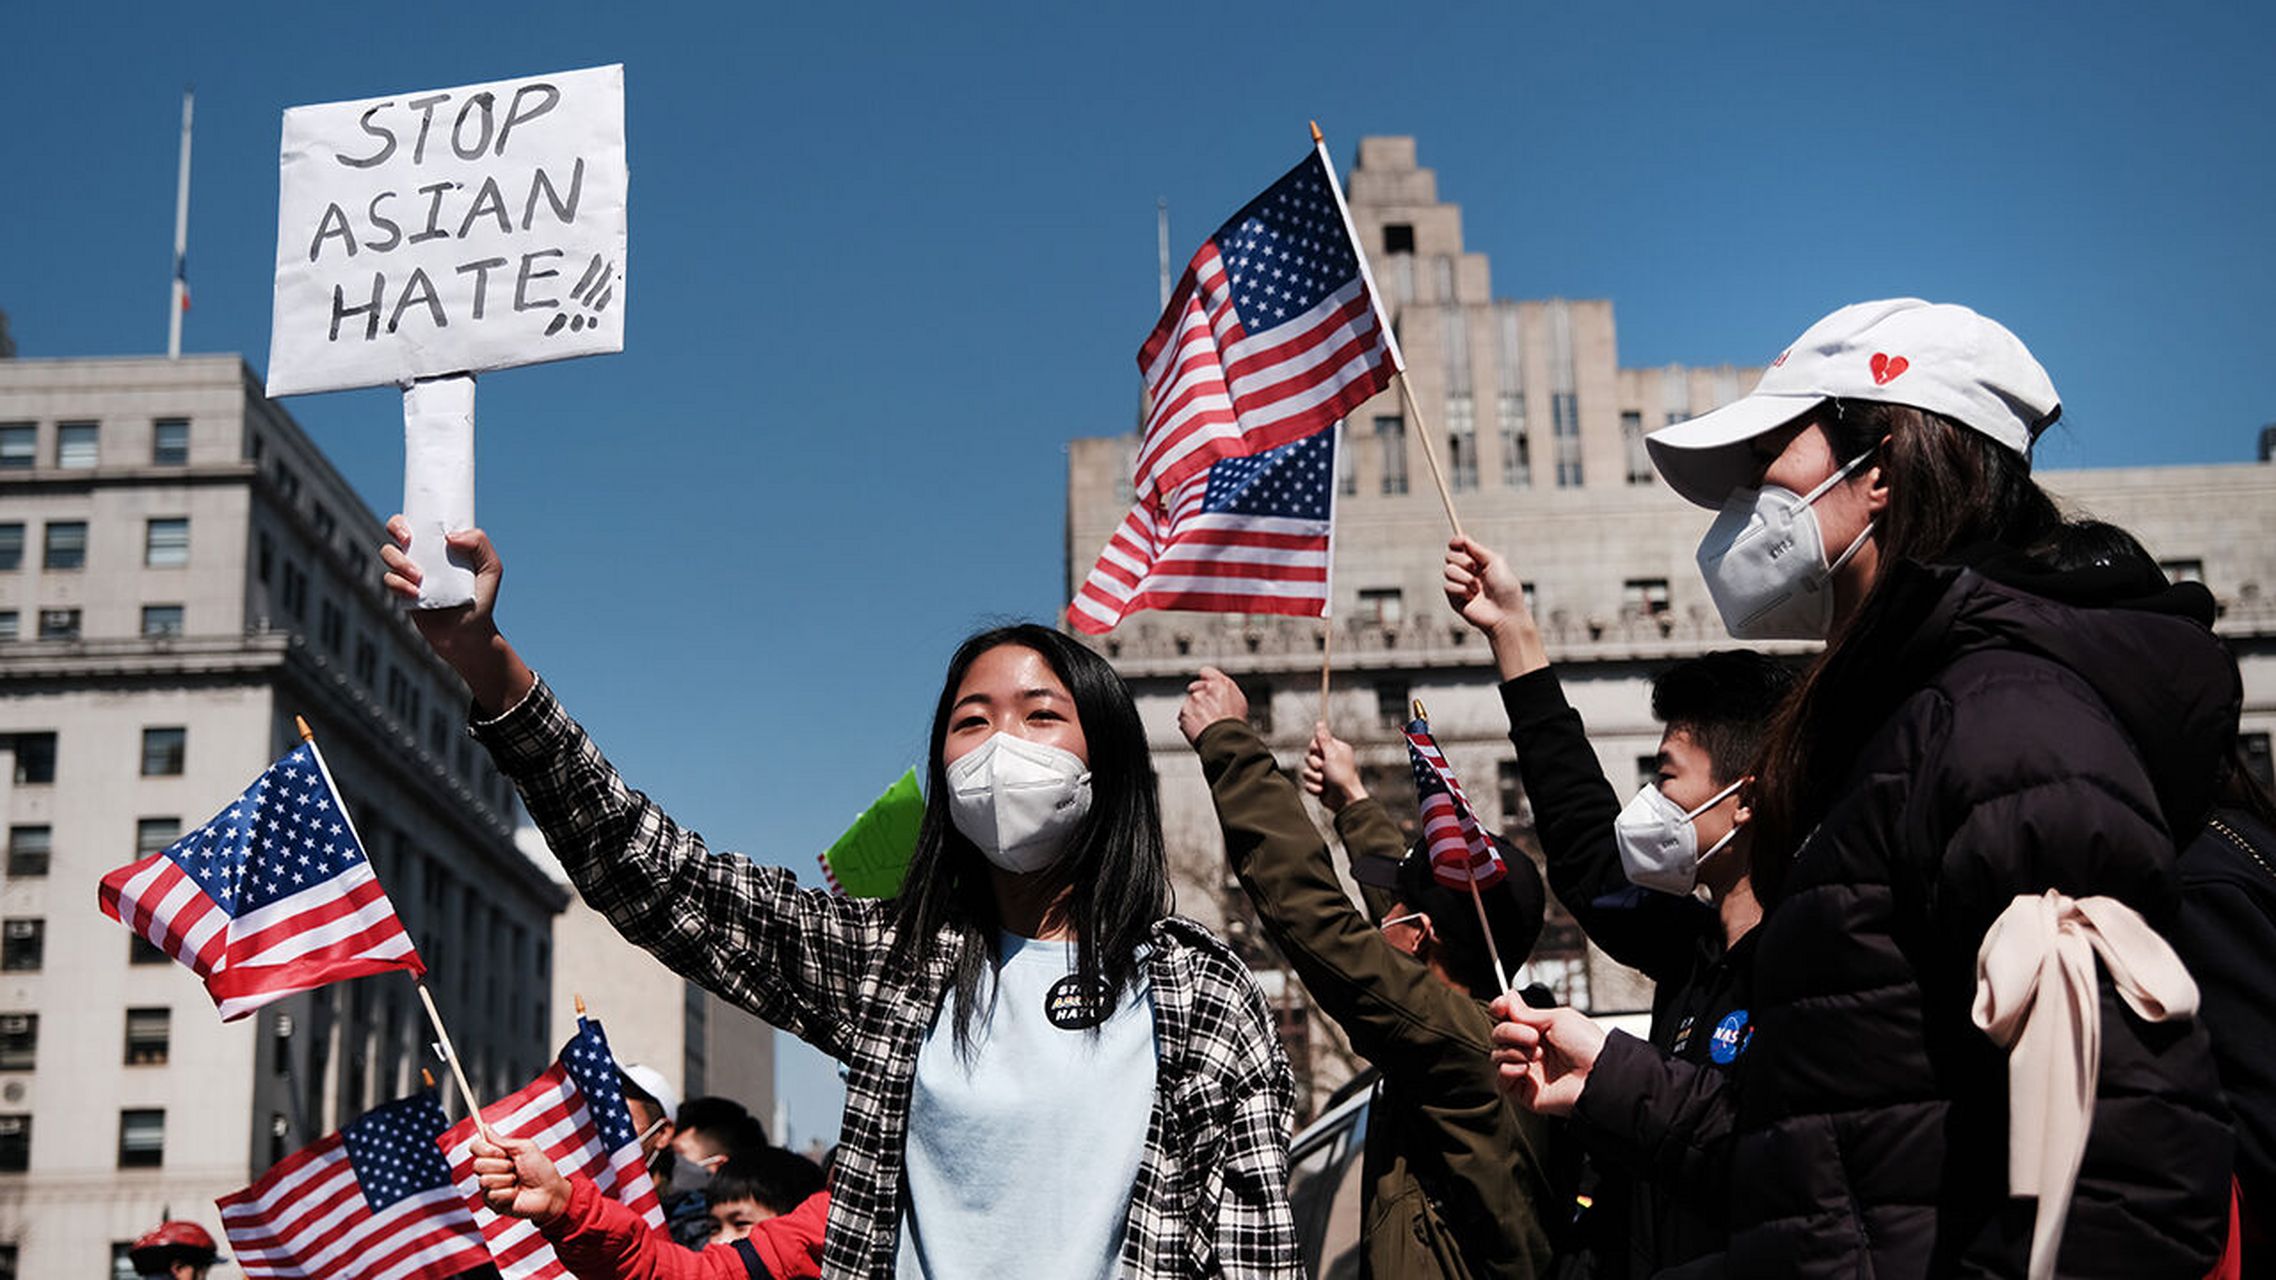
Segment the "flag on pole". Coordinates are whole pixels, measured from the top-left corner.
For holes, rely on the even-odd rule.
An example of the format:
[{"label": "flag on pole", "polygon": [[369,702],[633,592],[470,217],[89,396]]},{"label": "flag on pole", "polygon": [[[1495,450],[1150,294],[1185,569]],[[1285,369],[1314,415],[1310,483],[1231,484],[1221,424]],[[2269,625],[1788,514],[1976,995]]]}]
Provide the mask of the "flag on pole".
[{"label": "flag on pole", "polygon": [[[578,1032],[561,1051],[556,1061],[526,1087],[481,1109],[483,1118],[497,1135],[534,1140],[565,1177],[582,1173],[606,1195],[627,1205],[652,1228],[661,1228],[666,1221],[621,1089],[619,1069],[597,1021],[580,1016]],[[459,1194],[469,1207],[505,1280],[569,1275],[533,1222],[498,1215],[485,1204],[474,1172],[471,1144],[477,1133],[472,1117],[459,1122],[440,1138]]]},{"label": "flag on pole", "polygon": [[491,1260],[480,1231],[454,1184],[437,1140],[445,1130],[445,1118],[433,1090],[385,1104],[278,1163],[252,1185],[216,1201],[235,1262],[249,1280],[433,1280],[456,1275]]},{"label": "flag on pole", "polygon": [[1408,723],[1405,731],[1419,799],[1423,828],[1433,875],[1444,886],[1460,890],[1474,883],[1481,889],[1495,886],[1508,872],[1502,858],[1477,821],[1470,803],[1432,736],[1427,721],[1419,716]]},{"label": "flag on pole", "polygon": [[1138,497],[1165,501],[1185,482],[1221,458],[1254,454],[1318,433],[1383,389],[1403,364],[1359,249],[1325,147],[1316,144],[1311,154],[1220,227],[1197,251],[1138,358],[1147,389],[1147,413],[1133,481]]},{"label": "flag on pole", "polygon": [[346,979],[397,969],[421,976],[424,966],[375,875],[312,741],[304,741],[262,773],[229,808],[165,849],[103,876],[99,890],[99,908],[201,976],[224,1021],[240,1018],[277,999]]},{"label": "flag on pole", "polygon": [[1068,609],[1068,621],[1076,630],[1095,635],[1110,629],[1130,613],[1149,608],[1326,616],[1329,612],[1332,523],[1337,429],[1333,425],[1312,435],[1253,456],[1222,458],[1178,487],[1165,509],[1143,496],[1112,538]]},{"label": "flag on pole", "polygon": [[186,275],[186,253],[177,252],[175,256],[175,271],[174,278],[178,296],[180,310],[185,313],[191,309],[191,297]]}]

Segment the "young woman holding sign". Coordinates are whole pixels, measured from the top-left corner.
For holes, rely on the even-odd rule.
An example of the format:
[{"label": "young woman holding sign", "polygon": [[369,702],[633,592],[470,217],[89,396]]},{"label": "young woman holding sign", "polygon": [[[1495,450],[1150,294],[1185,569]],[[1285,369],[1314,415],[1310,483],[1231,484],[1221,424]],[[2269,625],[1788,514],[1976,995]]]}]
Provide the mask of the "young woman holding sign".
[{"label": "young woman holding sign", "polygon": [[[740,855],[716,854],[623,780],[494,626],[501,562],[483,534],[452,535],[478,575],[471,606],[412,615],[432,647],[467,681],[479,716],[474,726],[589,903],[674,970],[838,1058],[850,1071],[823,1271],[833,1277],[1297,1276],[1300,1270],[1285,1185],[1293,1085],[1264,998],[1244,964],[1204,928],[1170,914],[1166,859],[1145,736],[1126,687],[1103,659],[1048,628],[1021,625],[974,635],[952,657],[931,725],[926,811],[908,880],[896,901],[838,898]],[[420,575],[402,551],[410,529],[397,516],[383,552],[389,589],[414,600]]]}]

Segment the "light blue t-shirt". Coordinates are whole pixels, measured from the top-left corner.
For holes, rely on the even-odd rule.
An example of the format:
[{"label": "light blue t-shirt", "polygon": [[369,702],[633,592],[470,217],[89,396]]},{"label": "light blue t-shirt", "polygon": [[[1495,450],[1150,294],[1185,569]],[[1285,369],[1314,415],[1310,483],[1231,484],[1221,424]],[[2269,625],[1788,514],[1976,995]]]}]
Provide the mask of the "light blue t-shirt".
[{"label": "light blue t-shirt", "polygon": [[[1142,1159],[1155,1091],[1157,1059],[1151,991],[1142,978],[1094,1034],[1077,1027],[1076,944],[1004,935],[993,993],[984,982],[969,1057],[958,1055],[951,998],[944,1000],[918,1055],[905,1157],[907,1201],[902,1205],[896,1271],[901,1280],[997,1280],[1005,1276],[1108,1277],[1118,1261],[1132,1186]],[[1057,987],[1060,1024],[1046,1007]]]}]

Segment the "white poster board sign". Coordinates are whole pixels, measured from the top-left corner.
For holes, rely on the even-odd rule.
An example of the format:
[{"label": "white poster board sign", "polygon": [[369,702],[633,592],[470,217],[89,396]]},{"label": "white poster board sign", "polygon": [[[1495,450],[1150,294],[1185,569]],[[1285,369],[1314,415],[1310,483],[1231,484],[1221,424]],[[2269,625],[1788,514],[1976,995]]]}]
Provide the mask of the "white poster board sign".
[{"label": "white poster board sign", "polygon": [[279,221],[268,394],[274,396],[408,382],[412,380],[623,350],[627,188],[621,64],[549,75],[286,110],[283,121]]}]

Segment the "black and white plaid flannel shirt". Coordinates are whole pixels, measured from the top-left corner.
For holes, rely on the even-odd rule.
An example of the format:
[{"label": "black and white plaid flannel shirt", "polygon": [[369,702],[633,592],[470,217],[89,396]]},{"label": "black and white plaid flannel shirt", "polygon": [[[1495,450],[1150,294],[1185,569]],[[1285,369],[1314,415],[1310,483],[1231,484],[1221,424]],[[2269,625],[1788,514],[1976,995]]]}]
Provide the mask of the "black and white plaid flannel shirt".
[{"label": "black and white plaid flannel shirt", "polygon": [[[834,1280],[894,1276],[906,1130],[918,1049],[946,992],[954,945],[925,973],[892,972],[885,963],[895,935],[891,904],[800,888],[793,873],[707,848],[699,835],[678,826],[648,796],[630,789],[543,682],[501,717],[474,725],[588,903],[675,971],[837,1058],[850,1069],[825,1247],[824,1275]],[[1266,1003],[1252,975],[1220,940],[1198,924],[1171,916],[1154,927],[1148,959],[1159,1057],[1157,1091],[1127,1220],[1119,1274],[1129,1280],[1181,1277],[1299,1277],[1301,1271],[1286,1184],[1294,1085]],[[1006,1230],[1020,1230],[1019,1207],[1006,1205]]]}]

